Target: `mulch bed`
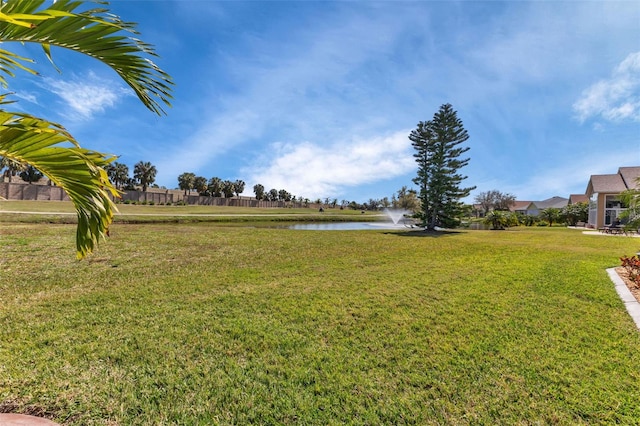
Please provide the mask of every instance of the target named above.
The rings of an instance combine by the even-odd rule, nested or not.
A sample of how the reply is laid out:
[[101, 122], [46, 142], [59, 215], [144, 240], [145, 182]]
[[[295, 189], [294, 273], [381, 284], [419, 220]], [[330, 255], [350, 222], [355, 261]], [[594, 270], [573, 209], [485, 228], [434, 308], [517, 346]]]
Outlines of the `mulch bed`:
[[636, 300], [640, 303], [640, 288], [634, 283], [629, 279], [628, 272], [624, 267], [621, 266], [614, 269], [618, 275], [625, 283]]

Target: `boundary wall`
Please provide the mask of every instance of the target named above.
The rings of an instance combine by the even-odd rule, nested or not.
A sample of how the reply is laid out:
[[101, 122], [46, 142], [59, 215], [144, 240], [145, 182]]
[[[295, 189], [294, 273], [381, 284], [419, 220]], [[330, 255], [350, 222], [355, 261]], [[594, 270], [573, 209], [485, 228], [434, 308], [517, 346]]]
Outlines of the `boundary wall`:
[[[184, 195], [184, 191], [150, 188], [147, 192], [139, 191], [126, 191], [121, 194], [121, 201], [140, 202], [159, 204], [182, 202], [191, 205], [200, 205], [242, 207], [281, 208], [291, 207], [296, 208], [312, 208], [319, 209], [322, 205], [314, 203], [307, 204], [296, 202], [272, 201], [258, 200], [252, 197], [235, 197], [231, 198], [217, 197], [210, 197], [195, 195]], [[71, 201], [68, 196], [60, 187], [50, 185], [0, 182], [0, 199], [15, 200]]]

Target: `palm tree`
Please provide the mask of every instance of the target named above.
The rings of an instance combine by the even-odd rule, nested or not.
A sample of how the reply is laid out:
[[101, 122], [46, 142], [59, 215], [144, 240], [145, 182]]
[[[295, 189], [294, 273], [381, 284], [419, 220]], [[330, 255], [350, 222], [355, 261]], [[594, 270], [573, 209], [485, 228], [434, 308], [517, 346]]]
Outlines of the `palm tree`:
[[[51, 47], [61, 47], [95, 58], [113, 69], [131, 88], [146, 107], [158, 115], [165, 114], [162, 105], [170, 106], [172, 80], [170, 76], [155, 65], [148, 57], [157, 55], [152, 46], [125, 33], [136, 34], [135, 24], [123, 21], [103, 7], [78, 10], [87, 2], [79, 1], [59, 0], [45, 6], [43, 1], [11, 0], [0, 2], [0, 42], [7, 47], [7, 42], [32, 43], [40, 44], [47, 58], [53, 62]], [[109, 196], [119, 196], [104, 168], [114, 161], [116, 157], [84, 148], [60, 125], [25, 113], [6, 111], [6, 95], [0, 95], [0, 156], [19, 163], [33, 166], [42, 172], [55, 184], [65, 190], [74, 204], [78, 217], [76, 240], [77, 257], [82, 258], [94, 249], [99, 239], [105, 235], [117, 209]], [[13, 76], [17, 70], [38, 74], [28, 65], [34, 61], [3, 49], [0, 53], [0, 84], [8, 86], [6, 76]]]
[[24, 165], [15, 160], [13, 160], [7, 157], [0, 157], [0, 170], [5, 169], [3, 173], [3, 178], [8, 178], [9, 183], [11, 183], [12, 177], [17, 175], [20, 172], [24, 171], [25, 167]]
[[490, 210], [486, 215], [484, 219], [484, 223], [490, 225], [492, 230], [503, 230], [509, 226], [509, 220], [508, 213], [500, 210]]
[[213, 177], [209, 180], [208, 185], [208, 192], [214, 197], [220, 197], [222, 194], [223, 183], [221, 179], [217, 177]]
[[124, 185], [125, 185], [129, 178], [129, 169], [127, 165], [122, 163], [114, 162], [113, 164], [115, 167], [113, 182], [118, 189], [122, 189]]
[[119, 162], [115, 162], [108, 165], [105, 169], [111, 181], [117, 189], [121, 190], [127, 182], [129, 178], [129, 170], [127, 165]]
[[239, 197], [241, 193], [243, 193], [246, 185], [244, 181], [242, 180], [236, 180], [234, 183], [234, 191], [237, 197]]
[[33, 166], [29, 165], [26, 169], [19, 174], [22, 180], [31, 184], [40, 180], [43, 176], [43, 174]]
[[185, 172], [178, 176], [179, 189], [184, 190], [184, 195], [187, 195], [187, 192], [191, 190], [194, 186], [194, 182], [196, 177], [194, 173], [189, 172]]
[[257, 200], [260, 200], [264, 198], [264, 194], [265, 190], [264, 186], [261, 184], [257, 184], [253, 186], [254, 193]]
[[208, 182], [206, 178], [202, 176], [195, 176], [194, 181], [193, 188], [197, 191], [199, 195], [203, 196], [208, 194]]
[[235, 187], [234, 182], [233, 182], [229, 180], [225, 180], [223, 181], [222, 182], [222, 194], [223, 192], [225, 198], [232, 198], [235, 192]]
[[154, 183], [157, 172], [156, 167], [149, 162], [140, 161], [134, 165], [134, 178], [142, 187], [142, 191], [146, 193], [148, 186]]
[[551, 226], [552, 226], [554, 222], [557, 222], [560, 218], [560, 209], [551, 207], [548, 207], [541, 211], [540, 210], [539, 216], [543, 219], [548, 221], [550, 227]]

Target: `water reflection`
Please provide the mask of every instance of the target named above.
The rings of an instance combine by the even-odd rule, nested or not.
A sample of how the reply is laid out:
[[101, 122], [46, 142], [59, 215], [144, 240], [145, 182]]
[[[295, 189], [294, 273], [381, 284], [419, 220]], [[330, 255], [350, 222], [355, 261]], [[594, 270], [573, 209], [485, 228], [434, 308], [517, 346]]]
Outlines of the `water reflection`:
[[404, 230], [409, 228], [402, 224], [396, 224], [389, 222], [329, 222], [327, 223], [309, 223], [289, 225], [285, 228], [297, 230], [374, 230], [378, 229], [387, 230], [391, 229]]

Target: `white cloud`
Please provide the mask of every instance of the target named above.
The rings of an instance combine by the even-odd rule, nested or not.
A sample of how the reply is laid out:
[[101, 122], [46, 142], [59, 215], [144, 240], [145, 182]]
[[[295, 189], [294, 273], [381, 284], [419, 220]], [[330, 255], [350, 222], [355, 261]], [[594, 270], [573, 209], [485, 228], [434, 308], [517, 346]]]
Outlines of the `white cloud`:
[[17, 92], [13, 95], [18, 98], [37, 105], [38, 103], [37, 95], [33, 93], [21, 92]]
[[[343, 189], [399, 176], [408, 173], [416, 166], [411, 153], [411, 146], [407, 136], [409, 131], [401, 131], [390, 135], [359, 140], [328, 146], [322, 146], [308, 142], [293, 144], [273, 144], [272, 158], [267, 167], [260, 169], [256, 166], [243, 172], [250, 177], [250, 181], [264, 185], [266, 189], [284, 189], [295, 195], [313, 199], [339, 194]], [[248, 184], [247, 191], [252, 191]]]
[[[205, 175], [218, 175], [220, 170], [206, 170], [222, 156], [242, 145], [249, 147], [249, 158], [262, 151], [273, 158], [273, 147], [267, 143], [276, 140], [304, 140], [325, 141], [317, 144], [279, 144], [277, 150], [281, 162], [290, 162], [285, 168], [296, 167], [295, 173], [305, 172], [306, 177], [297, 174], [294, 180], [305, 183], [297, 190], [290, 185], [292, 177], [274, 171], [265, 173], [258, 181], [266, 186], [272, 185], [296, 194], [308, 196], [312, 193], [327, 196], [337, 187], [328, 172], [335, 172], [329, 163], [340, 164], [336, 140], [342, 140], [341, 150], [352, 156], [363, 155], [363, 164], [377, 163], [365, 157], [373, 154], [370, 147], [363, 149], [357, 141], [358, 135], [390, 134], [388, 130], [380, 132], [390, 113], [379, 106], [392, 92], [361, 84], [370, 63], [380, 56], [386, 56], [402, 30], [400, 16], [393, 19], [388, 15], [359, 13], [341, 16], [329, 26], [294, 28], [278, 43], [247, 35], [242, 48], [225, 51], [215, 58], [228, 68], [228, 76], [237, 86], [235, 90], [203, 97], [201, 118], [190, 134], [180, 140], [171, 154], [158, 162], [163, 173], [173, 176], [188, 170], [196, 170]], [[408, 144], [407, 132], [401, 136]], [[305, 155], [318, 158], [308, 160]]]
[[607, 120], [617, 122], [625, 120], [640, 121], [640, 52], [636, 52], [629, 55], [614, 69], [610, 78], [598, 81], [584, 91], [581, 98], [572, 105], [579, 121], [583, 122], [592, 117], [601, 117]]
[[69, 81], [65, 81], [48, 78], [45, 81], [48, 90], [61, 98], [72, 112], [76, 118], [87, 119], [91, 118], [94, 114], [102, 112], [106, 109], [115, 105], [121, 97], [129, 95], [129, 92], [122, 87], [114, 84], [110, 81], [100, 80], [95, 74], [90, 72], [88, 75], [82, 78], [76, 77]]

